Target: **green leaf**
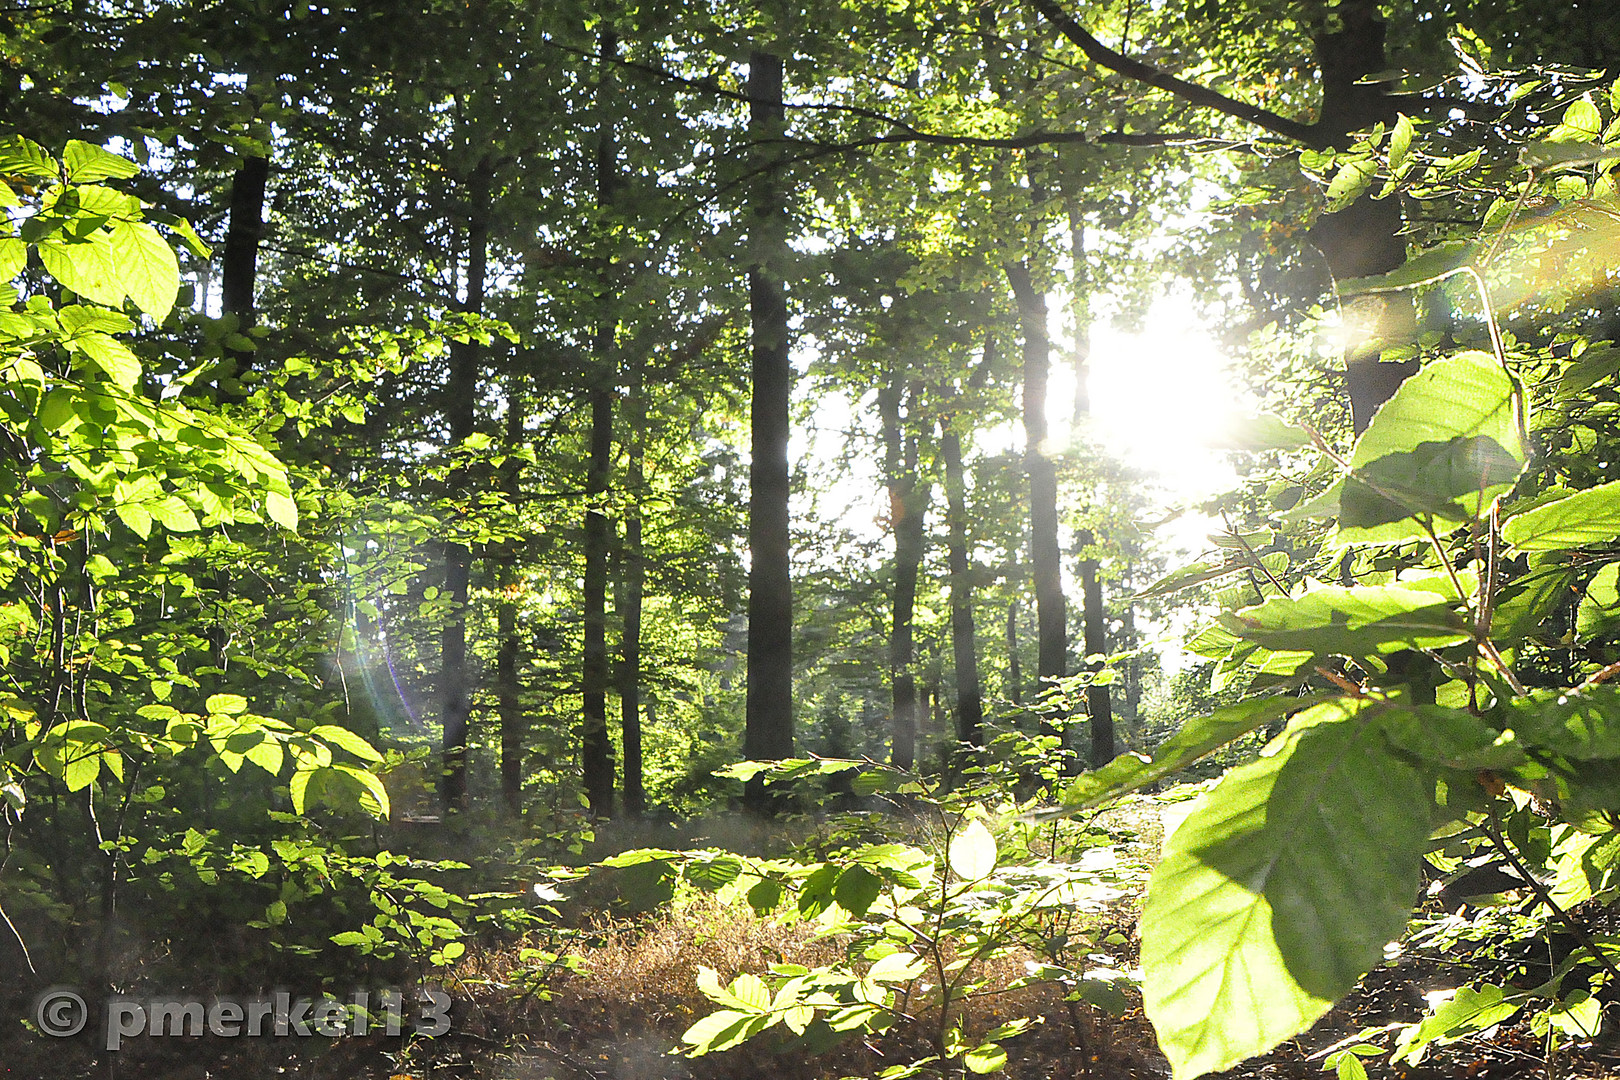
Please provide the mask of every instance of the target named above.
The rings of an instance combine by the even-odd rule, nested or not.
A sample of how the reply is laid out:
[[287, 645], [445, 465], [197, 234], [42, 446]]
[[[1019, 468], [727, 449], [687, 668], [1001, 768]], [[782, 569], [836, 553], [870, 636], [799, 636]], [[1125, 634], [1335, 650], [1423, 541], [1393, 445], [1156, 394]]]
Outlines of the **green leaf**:
[[70, 744], [68, 750], [70, 756], [65, 763], [62, 773], [62, 779], [69, 792], [77, 792], [87, 787], [97, 779], [101, 770], [102, 756], [100, 752], [91, 752], [82, 744]]
[[295, 501], [288, 495], [273, 491], [268, 491], [265, 496], [266, 513], [273, 521], [289, 531], [296, 532], [298, 524], [298, 511]]
[[142, 539], [150, 538], [152, 519], [145, 507], [138, 503], [130, 502], [121, 502], [114, 505], [114, 511], [121, 521]]
[[833, 898], [838, 905], [854, 915], [864, 915], [881, 892], [882, 879], [866, 867], [856, 864], [845, 868], [839, 873], [833, 892]]
[[1605, 543], [1620, 537], [1620, 480], [1573, 494], [1567, 498], [1538, 506], [1510, 518], [1502, 525], [1502, 538], [1521, 552], [1553, 551], [1590, 544]]
[[867, 978], [874, 982], [886, 982], [899, 983], [910, 982], [923, 974], [927, 966], [923, 959], [910, 952], [898, 951], [873, 963], [867, 974]]
[[1448, 241], [1415, 256], [1398, 268], [1380, 275], [1349, 279], [1339, 282], [1337, 288], [1341, 297], [1406, 290], [1443, 280], [1457, 273], [1472, 259], [1476, 249], [1473, 245], [1460, 241]]
[[688, 1028], [682, 1036], [682, 1041], [690, 1048], [687, 1052], [689, 1056], [700, 1056], [734, 1047], [770, 1025], [771, 1016], [730, 1010], [720, 1010], [701, 1019]]
[[978, 881], [988, 876], [995, 868], [997, 857], [997, 846], [994, 838], [982, 821], [975, 819], [958, 829], [951, 839], [947, 854], [947, 861], [952, 871], [964, 881]]
[[1511, 1001], [1501, 987], [1486, 985], [1477, 989], [1467, 986], [1458, 989], [1452, 999], [1439, 1005], [1432, 1014], [1408, 1031], [1395, 1049], [1391, 1060], [1403, 1060], [1414, 1065], [1420, 1062], [1431, 1043], [1443, 1045], [1482, 1031], [1510, 1018], [1522, 1008], [1523, 1000]]
[[712, 892], [737, 880], [743, 869], [743, 861], [734, 855], [721, 854], [709, 856], [705, 855], [695, 856], [684, 868], [684, 878], [703, 891]]
[[238, 715], [246, 712], [248, 705], [247, 699], [241, 695], [230, 693], [212, 694], [206, 701], [206, 711], [210, 714], [230, 716]]
[[352, 754], [361, 760], [374, 763], [383, 760], [382, 755], [365, 739], [357, 733], [336, 725], [325, 724], [317, 726], [310, 731], [311, 735]]
[[775, 910], [780, 903], [784, 892], [782, 884], [777, 880], [770, 878], [763, 878], [748, 890], [746, 900], [757, 914], [765, 914]]
[[998, 1044], [992, 1042], [979, 1045], [963, 1055], [963, 1063], [969, 1072], [982, 1075], [997, 1072], [1007, 1064], [1007, 1052]]
[[41, 242], [36, 249], [45, 268], [62, 286], [88, 300], [114, 308], [122, 307], [125, 294], [109, 245], [95, 241], [70, 241], [51, 238]]
[[[1519, 398], [1514, 384], [1491, 354], [1472, 350], [1430, 363], [1403, 382], [1394, 395], [1380, 408], [1357, 443], [1350, 460], [1352, 474], [1338, 491], [1341, 519], [1335, 536], [1340, 543], [1400, 543], [1427, 535], [1412, 516], [1382, 523], [1365, 489], [1389, 484], [1401, 490], [1389, 492], [1398, 504], [1406, 498], [1436, 506], [1455, 506], [1453, 516], [1472, 516], [1509, 488], [1528, 458], [1519, 429]], [[1365, 488], [1355, 492], [1358, 476]], [[1371, 525], [1356, 525], [1357, 520], [1374, 521]], [[1345, 521], [1346, 499], [1351, 513]]]
[[1417, 891], [1420, 859], [1430, 832], [1429, 786], [1419, 772], [1386, 751], [1376, 732], [1354, 718], [1337, 720], [1326, 709], [1297, 717], [1267, 757], [1232, 770], [1172, 835], [1150, 882], [1141, 925], [1144, 1002], [1177, 1080], [1225, 1069], [1306, 1029], [1382, 958], [1384, 946], [1401, 935]]
[[1409, 648], [1437, 648], [1470, 640], [1471, 627], [1449, 598], [1438, 601], [1434, 591], [1399, 584], [1375, 586], [1317, 586], [1299, 597], [1273, 597], [1262, 604], [1221, 616], [1221, 623], [1232, 632], [1272, 650], [1363, 656]]
[[137, 306], [157, 323], [162, 323], [173, 308], [179, 285], [178, 263], [172, 247], [147, 223], [116, 220], [110, 223], [111, 235], [110, 243], [121, 285]]
[[56, 178], [59, 169], [54, 159], [38, 145], [18, 135], [12, 135], [0, 138], [0, 176], [6, 176]]
[[305, 811], [308, 788], [315, 769], [298, 769], [292, 776], [289, 782], [289, 792], [295, 813], [302, 815]]
[[1373, 530], [1380, 526], [1401, 521], [1421, 512], [1441, 521], [1466, 522], [1481, 515], [1493, 494], [1507, 490], [1519, 477], [1523, 463], [1492, 438], [1477, 435], [1421, 444], [1416, 450], [1382, 456], [1347, 477], [1340, 498], [1340, 530]]
[[1189, 719], [1180, 730], [1158, 746], [1150, 758], [1128, 751], [1101, 768], [1078, 777], [1064, 793], [1064, 806], [1069, 813], [1091, 810], [1112, 799], [1169, 776], [1240, 737], [1294, 713], [1319, 705], [1328, 710], [1343, 709], [1337, 702], [1325, 704], [1322, 695], [1299, 698], [1290, 696], [1257, 697], [1216, 709], [1211, 715]]
[[62, 161], [67, 181], [71, 183], [88, 183], [109, 178], [123, 179], [136, 176], [140, 169], [135, 163], [82, 140], [68, 140], [63, 152]]
[[1330, 210], [1335, 212], [1343, 209], [1356, 199], [1369, 185], [1377, 173], [1378, 164], [1369, 157], [1355, 157], [1343, 161], [1328, 188], [1327, 193]]
[[1607, 636], [1620, 622], [1620, 563], [1609, 563], [1600, 569], [1588, 585], [1577, 612], [1576, 631], [1579, 637], [1588, 641]]
[[1549, 136], [1548, 141], [1556, 143], [1576, 142], [1580, 143], [1597, 141], [1601, 136], [1603, 124], [1600, 111], [1589, 96], [1584, 96], [1570, 104], [1566, 109], [1561, 122]]
[[0, 239], [0, 281], [9, 282], [25, 269], [27, 262], [27, 245], [23, 240], [12, 237]]
[[119, 388], [126, 391], [132, 391], [139, 381], [141, 374], [141, 362], [130, 349], [120, 341], [103, 333], [93, 331], [80, 333], [73, 340], [73, 346], [90, 358], [109, 378]]
[[1391, 134], [1388, 150], [1388, 167], [1392, 173], [1398, 173], [1407, 162], [1415, 130], [1412, 120], [1406, 114], [1401, 114]]

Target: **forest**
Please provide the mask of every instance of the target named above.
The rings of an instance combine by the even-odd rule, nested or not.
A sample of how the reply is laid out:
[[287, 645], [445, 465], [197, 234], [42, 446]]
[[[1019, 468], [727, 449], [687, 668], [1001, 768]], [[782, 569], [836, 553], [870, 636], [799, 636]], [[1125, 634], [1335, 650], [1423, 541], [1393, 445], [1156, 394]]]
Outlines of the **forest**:
[[1592, 1080], [1620, 1075], [1620, 483], [1620, 107], [1620, 8], [1606, 0], [727, 0], [0, 0], [0, 973], [0, 1073], [23, 1078], [174, 1080], [227, 1076], [609, 1080], [1300, 1077]]

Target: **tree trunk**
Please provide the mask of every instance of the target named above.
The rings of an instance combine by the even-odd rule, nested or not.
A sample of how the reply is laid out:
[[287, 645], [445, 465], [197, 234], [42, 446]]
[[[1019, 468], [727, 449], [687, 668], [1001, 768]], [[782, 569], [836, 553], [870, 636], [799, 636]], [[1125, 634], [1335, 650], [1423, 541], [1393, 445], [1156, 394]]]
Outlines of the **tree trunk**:
[[[587, 506], [584, 528], [585, 549], [582, 682], [583, 714], [581, 757], [584, 787], [593, 817], [609, 817], [613, 813], [615, 772], [606, 701], [610, 678], [606, 633], [606, 586], [611, 530], [605, 504], [610, 482], [614, 393], [617, 376], [616, 336], [618, 323], [610, 308], [613, 301], [611, 267], [603, 272], [598, 299], [602, 306], [594, 342], [597, 371], [588, 395], [590, 413], [589, 462], [586, 488]], [[600, 118], [595, 162], [598, 206], [606, 209], [613, 203], [617, 181], [617, 149], [612, 123], [607, 116], [607, 104], [612, 95], [609, 72], [617, 53], [617, 38], [611, 29], [602, 30], [600, 42], [602, 72], [597, 101]]]
[[[221, 305], [222, 313], [237, 317], [236, 333], [245, 335], [254, 324], [256, 315], [255, 300], [258, 256], [263, 234], [263, 216], [270, 168], [268, 157], [245, 156], [233, 174], [229, 208], [229, 223], [222, 254]], [[227, 349], [235, 367], [234, 378], [240, 378], [253, 364], [253, 352], [245, 349]], [[245, 396], [239, 391], [226, 396], [234, 398]]]
[[[1098, 561], [1086, 553], [1096, 543], [1091, 529], [1081, 529], [1077, 538], [1077, 548], [1080, 553], [1079, 570], [1083, 594], [1084, 616], [1084, 647], [1087, 657], [1103, 655], [1107, 652], [1106, 617]], [[1090, 761], [1093, 767], [1099, 767], [1113, 759], [1115, 738], [1111, 696], [1108, 685], [1095, 683], [1086, 688], [1086, 695], [1090, 733]], [[1092, 672], [1102, 671], [1103, 661], [1091, 661], [1087, 665]]]
[[[753, 192], [751, 215], [754, 262], [749, 269], [752, 353], [748, 635], [745, 752], [750, 759], [767, 760], [791, 756], [793, 749], [792, 668], [792, 607], [790, 560], [788, 452], [792, 371], [789, 356], [788, 319], [782, 269], [788, 257], [783, 194], [772, 166], [780, 151], [769, 144], [784, 133], [782, 58], [757, 50], [750, 55], [747, 91], [750, 102], [749, 131], [763, 170]], [[758, 809], [766, 808], [762, 784], [750, 787], [749, 803]]]
[[[1089, 373], [1090, 349], [1089, 270], [1085, 246], [1084, 223], [1078, 204], [1071, 196], [1066, 199], [1069, 222], [1073, 271], [1071, 287], [1074, 323], [1074, 345], [1073, 364], [1076, 382], [1073, 421], [1076, 432], [1084, 433], [1090, 420]], [[1097, 541], [1092, 529], [1081, 529], [1075, 543], [1082, 589], [1084, 646], [1086, 657], [1103, 655], [1107, 648], [1106, 631], [1107, 619], [1099, 563], [1092, 550]], [[1096, 768], [1112, 760], [1115, 738], [1111, 693], [1108, 685], [1095, 683], [1086, 688], [1088, 723], [1090, 731], [1090, 763]], [[1102, 661], [1091, 661], [1085, 666], [1094, 674], [1103, 668]]]
[[[1336, 32], [1318, 31], [1314, 40], [1322, 77], [1322, 103], [1318, 121], [1319, 142], [1345, 148], [1348, 134], [1382, 121], [1393, 122], [1397, 115], [1396, 103], [1386, 94], [1384, 82], [1362, 83], [1360, 79], [1386, 70], [1386, 26], [1380, 15], [1378, 0], [1345, 0], [1338, 9], [1343, 25]], [[1341, 212], [1322, 215], [1308, 232], [1309, 239], [1321, 252], [1335, 282], [1388, 272], [1404, 264], [1406, 253], [1401, 206], [1397, 198], [1374, 200], [1370, 190]], [[1355, 432], [1363, 432], [1379, 406], [1392, 395], [1401, 382], [1419, 368], [1416, 361], [1381, 363], [1376, 348], [1369, 356], [1346, 355], [1346, 385]], [[1403, 292], [1366, 299], [1373, 305], [1369, 328], [1374, 337], [1396, 336], [1416, 322], [1410, 293]]]
[[[467, 613], [471, 560], [470, 549], [461, 543], [446, 543], [444, 590], [450, 605], [441, 645], [441, 706], [443, 729], [441, 799], [446, 812], [465, 809], [467, 796], [466, 754], [471, 706], [471, 692], [467, 661]], [[474, 433], [476, 400], [481, 364], [480, 346], [472, 341], [454, 341], [450, 350], [450, 369], [445, 394], [450, 446], [455, 447]], [[481, 161], [470, 181], [467, 266], [463, 312], [482, 314], [487, 264], [487, 216], [490, 193], [489, 164]], [[464, 470], [456, 470], [449, 483], [452, 494], [459, 494], [468, 482]]]
[[[917, 484], [918, 448], [914, 425], [903, 424], [900, 412], [901, 385], [895, 378], [879, 392], [879, 404], [886, 451], [886, 469], [891, 521], [895, 538], [895, 564], [889, 656], [892, 693], [891, 765], [908, 770], [914, 767], [918, 717], [917, 687], [912, 665], [914, 657], [914, 633], [913, 620], [919, 570], [925, 547], [926, 491]], [[906, 391], [908, 419], [915, 420], [920, 410], [920, 388], [913, 382]]]
[[983, 715], [982, 690], [977, 662], [973, 608], [973, 584], [968, 542], [965, 482], [957, 415], [953, 412], [940, 417], [941, 447], [945, 477], [951, 608], [951, 632], [956, 685], [955, 739], [976, 748], [983, 746]]
[[[1066, 634], [1066, 605], [1062, 590], [1058, 525], [1056, 467], [1046, 452], [1047, 429], [1046, 408], [1050, 360], [1046, 298], [1035, 286], [1027, 266], [1011, 261], [1005, 267], [1018, 307], [1023, 340], [1023, 423], [1026, 442], [1025, 461], [1030, 488], [1031, 555], [1037, 610], [1038, 674], [1043, 695], [1065, 674]], [[1042, 728], [1050, 733], [1054, 728], [1045, 722]]]
[[1008, 670], [1007, 679], [1009, 700], [1016, 706], [1022, 706], [1021, 666], [1019, 657], [1017, 628], [1018, 602], [1016, 596], [1008, 604], [1005, 628], [1005, 637], [1008, 656]]
[[644, 365], [639, 354], [631, 361], [629, 388], [626, 396], [628, 457], [627, 486], [630, 497], [626, 505], [623, 568], [624, 603], [622, 612], [619, 687], [621, 710], [622, 787], [625, 810], [638, 816], [645, 811], [640, 688], [641, 676], [641, 629], [645, 573], [640, 502], [643, 496], [643, 463], [646, 420]]
[[[519, 558], [515, 543], [506, 550], [501, 572], [501, 598], [498, 615], [497, 700], [501, 747], [501, 781], [503, 800], [512, 817], [522, 816], [523, 757], [526, 735], [518, 672], [522, 651], [518, 632]], [[523, 435], [524, 401], [521, 376], [514, 373], [507, 388], [505, 444], [509, 451], [517, 450]], [[506, 462], [502, 485], [507, 498], [515, 504], [520, 492], [520, 468], [518, 459], [512, 455]]]

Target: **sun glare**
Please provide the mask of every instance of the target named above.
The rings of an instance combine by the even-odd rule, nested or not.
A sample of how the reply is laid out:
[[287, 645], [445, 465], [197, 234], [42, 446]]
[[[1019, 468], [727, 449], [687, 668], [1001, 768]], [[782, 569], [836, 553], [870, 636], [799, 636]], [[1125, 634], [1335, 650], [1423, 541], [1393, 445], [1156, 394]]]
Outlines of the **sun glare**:
[[[1168, 508], [1211, 497], [1235, 485], [1238, 477], [1226, 453], [1214, 445], [1244, 411], [1242, 394], [1223, 355], [1206, 327], [1198, 323], [1185, 299], [1171, 296], [1155, 302], [1140, 331], [1121, 331], [1105, 325], [1093, 329], [1090, 373], [1091, 433], [1104, 451], [1150, 476]], [[1072, 369], [1054, 369], [1049, 416], [1055, 438], [1070, 438], [1074, 378]], [[1206, 522], [1184, 524], [1171, 539], [1185, 546], [1199, 546]]]

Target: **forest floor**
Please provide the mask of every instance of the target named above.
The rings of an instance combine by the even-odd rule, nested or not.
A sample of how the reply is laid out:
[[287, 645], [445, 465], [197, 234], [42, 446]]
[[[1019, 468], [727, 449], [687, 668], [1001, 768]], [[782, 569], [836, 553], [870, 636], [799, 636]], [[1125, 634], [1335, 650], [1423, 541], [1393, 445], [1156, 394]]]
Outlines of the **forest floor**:
[[[114, 1054], [99, 1048], [99, 1031], [53, 1041], [17, 1025], [0, 1035], [0, 1080], [206, 1080], [217, 1077], [295, 1077], [304, 1080], [736, 1080], [823, 1080], [867, 1076], [931, 1053], [922, 1033], [891, 1032], [878, 1041], [851, 1041], [826, 1054], [811, 1057], [772, 1033], [730, 1050], [691, 1060], [672, 1052], [686, 1028], [713, 1008], [694, 985], [699, 964], [717, 969], [723, 980], [782, 961], [812, 965], [841, 959], [841, 947], [804, 924], [782, 926], [747, 909], [702, 896], [682, 908], [651, 916], [598, 920], [568, 947], [584, 960], [578, 972], [561, 972], [540, 992], [521, 988], [519, 946], [470, 951], [447, 986], [454, 1000], [450, 1033], [412, 1042], [375, 1035], [334, 1038], [135, 1038]], [[1039, 1019], [1027, 1032], [1006, 1041], [1008, 1080], [1165, 1080], [1171, 1071], [1139, 1006], [1113, 1018], [1086, 1005], [1073, 1010], [1048, 984], [1009, 992], [970, 1005], [965, 1026], [978, 1032], [1023, 1015]], [[1225, 1074], [1226, 1080], [1292, 1080], [1324, 1076], [1322, 1052], [1362, 1030], [1421, 1018], [1427, 993], [1463, 982], [1449, 966], [1409, 952], [1377, 970], [1307, 1033]], [[1385, 1057], [1364, 1059], [1370, 1077], [1403, 1080], [1613, 1080], [1620, 1075], [1620, 1039], [1610, 1030], [1589, 1044], [1561, 1050], [1549, 1061], [1544, 1042], [1521, 1020], [1435, 1051], [1421, 1065], [1392, 1067]], [[1126, 896], [1103, 918], [1127, 932], [1116, 950], [1126, 967], [1133, 963], [1137, 896]], [[1159, 848], [1154, 822], [1128, 832], [1149, 861]], [[1022, 973], [1023, 957], [999, 959], [1003, 980]], [[1584, 913], [1601, 924], [1613, 919], [1613, 911]]]

